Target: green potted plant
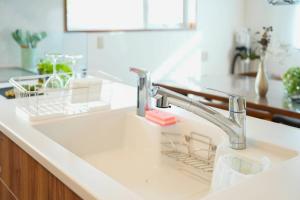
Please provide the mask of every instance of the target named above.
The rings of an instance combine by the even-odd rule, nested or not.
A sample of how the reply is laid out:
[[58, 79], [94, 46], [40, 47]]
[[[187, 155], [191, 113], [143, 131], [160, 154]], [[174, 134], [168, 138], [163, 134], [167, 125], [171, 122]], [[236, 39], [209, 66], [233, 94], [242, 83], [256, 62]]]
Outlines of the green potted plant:
[[283, 82], [283, 84], [289, 97], [291, 97], [295, 96], [300, 95], [300, 67], [290, 67], [285, 73], [282, 78]]
[[23, 68], [29, 71], [36, 72], [36, 61], [37, 63], [36, 54], [37, 44], [45, 38], [46, 38], [47, 34], [46, 32], [34, 33], [29, 32], [31, 31], [23, 31], [20, 29], [15, 30], [17, 31], [12, 32], [12, 36], [14, 40], [18, 43], [21, 48], [21, 64]]

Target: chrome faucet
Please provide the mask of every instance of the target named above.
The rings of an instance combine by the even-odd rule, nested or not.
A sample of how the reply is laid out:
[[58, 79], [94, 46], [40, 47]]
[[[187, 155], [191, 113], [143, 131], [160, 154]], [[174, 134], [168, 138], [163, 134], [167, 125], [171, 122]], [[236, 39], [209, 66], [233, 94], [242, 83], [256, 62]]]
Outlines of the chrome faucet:
[[[229, 116], [228, 118], [224, 116], [210, 107], [206, 105], [180, 94], [162, 87], [152, 87], [150, 83], [150, 74], [144, 70], [140, 70], [136, 68], [131, 68], [131, 72], [132, 71], [136, 72], [139, 76], [138, 87], [138, 97], [137, 114], [140, 116], [145, 116], [145, 111], [150, 109], [150, 96], [156, 98], [156, 106], [160, 108], [169, 108], [169, 104], [177, 106], [194, 113], [199, 116], [209, 121], [222, 129], [229, 136], [230, 148], [237, 150], [241, 150], [246, 149], [246, 100], [244, 97], [236, 95], [228, 94], [229, 98]], [[144, 84], [147, 79], [148, 83]], [[144, 106], [149, 104], [149, 107]], [[140, 109], [144, 109], [143, 111]]]
[[137, 115], [140, 116], [144, 117], [146, 111], [151, 109], [151, 101], [150, 90], [151, 86], [150, 73], [145, 70], [137, 68], [130, 68], [130, 71], [135, 73], [138, 75], [137, 92]]

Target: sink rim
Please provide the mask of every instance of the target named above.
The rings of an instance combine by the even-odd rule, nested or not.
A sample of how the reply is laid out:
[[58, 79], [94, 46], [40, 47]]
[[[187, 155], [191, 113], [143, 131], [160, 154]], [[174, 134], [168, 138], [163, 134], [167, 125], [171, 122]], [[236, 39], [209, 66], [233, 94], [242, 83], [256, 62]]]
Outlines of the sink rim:
[[[106, 112], [96, 112], [87, 114], [83, 114], [61, 119], [53, 120], [50, 121], [53, 123], [55, 123], [55, 121], [60, 120], [64, 121], [65, 120], [70, 120], [74, 118], [81, 118], [86, 116], [91, 117], [100, 115], [101, 116], [106, 115], [104, 114], [111, 115], [114, 113], [124, 112], [125, 116], [130, 115], [135, 116], [134, 112], [134, 108], [136, 107], [126, 107], [128, 108], [116, 109], [111, 113], [110, 111]], [[294, 156], [289, 159], [282, 161], [281, 163], [285, 162], [298, 156], [299, 156], [299, 152], [291, 149], [287, 149], [286, 147], [282, 147], [282, 146], [254, 139], [249, 139], [250, 143], [253, 143], [266, 144], [269, 146], [275, 146], [278, 148], [284, 149], [285, 150], [290, 151], [295, 154]], [[222, 142], [221, 142], [217, 145], [219, 150], [220, 145], [221, 146], [225, 146], [224, 145], [228, 148], [229, 148], [229, 144], [227, 135], [224, 133], [225, 134], [221, 134], [217, 133], [221, 136], [219, 137], [223, 137]], [[62, 144], [61, 146], [72, 153], [68, 148], [65, 148]], [[193, 119], [193, 121], [198, 121], [198, 117], [197, 119]], [[48, 137], [46, 134], [42, 133], [40, 133], [47, 137]], [[75, 154], [78, 158], [82, 159], [81, 157]], [[98, 169], [101, 173], [101, 169], [96, 168], [97, 171]], [[113, 180], [115, 181], [118, 183], [120, 182], [117, 180]], [[111, 177], [109, 176], [111, 175], [107, 174], [108, 177]], [[49, 124], [47, 123], [41, 123], [43, 124]], [[84, 160], [82, 161], [86, 162], [88, 161]], [[260, 174], [258, 174], [254, 176], [258, 176]], [[54, 139], [53, 141], [57, 143]], [[40, 123], [39, 123], [40, 126], [42, 124]], [[93, 165], [90, 166], [94, 167]], [[49, 138], [49, 139], [53, 140], [50, 138]], [[238, 151], [241, 152], [243, 151]]]

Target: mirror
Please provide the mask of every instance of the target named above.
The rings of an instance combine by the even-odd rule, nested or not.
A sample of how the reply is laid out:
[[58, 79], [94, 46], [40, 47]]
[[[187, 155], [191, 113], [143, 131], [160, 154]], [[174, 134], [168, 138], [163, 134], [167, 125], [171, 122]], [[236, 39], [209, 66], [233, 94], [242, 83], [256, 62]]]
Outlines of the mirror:
[[130, 31], [157, 30], [185, 30], [196, 29], [197, 0], [108, 0], [65, 0], [66, 31]]

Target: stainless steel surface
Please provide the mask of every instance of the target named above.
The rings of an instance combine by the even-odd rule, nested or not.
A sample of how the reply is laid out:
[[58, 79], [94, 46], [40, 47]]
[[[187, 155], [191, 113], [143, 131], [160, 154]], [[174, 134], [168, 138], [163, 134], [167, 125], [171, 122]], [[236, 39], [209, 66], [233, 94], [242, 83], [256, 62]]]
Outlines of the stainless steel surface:
[[137, 102], [137, 115], [144, 117], [145, 116], [145, 112], [151, 108], [151, 102], [150, 89], [148, 89], [152, 86], [150, 86], [151, 82], [150, 77], [150, 73], [145, 70], [140, 69], [136, 68], [130, 68], [130, 71], [135, 73], [138, 75], [137, 92], [137, 97], [138, 95]]
[[[230, 100], [229, 107], [229, 118], [224, 117], [223, 115], [209, 107], [199, 102], [192, 100], [192, 99], [180, 94], [162, 87], [157, 87], [156, 94], [162, 97], [167, 98], [168, 103], [182, 108], [188, 111], [192, 112], [201, 117], [211, 122], [219, 127], [228, 134], [230, 143], [232, 149], [241, 150], [246, 149], [246, 131], [245, 127], [246, 123], [245, 124], [246, 116], [246, 101], [244, 97], [236, 96], [230, 96], [229, 99]], [[161, 105], [157, 105], [158, 107]]]
[[243, 97], [229, 94], [229, 116], [228, 118], [224, 116], [220, 113], [209, 107], [188, 97], [162, 87], [156, 87], [152, 88], [150, 82], [150, 75], [147, 71], [136, 68], [131, 68], [130, 71], [134, 72], [139, 75], [138, 88], [137, 113], [140, 116], [145, 116], [145, 111], [150, 109], [150, 95], [156, 98], [157, 102], [156, 106], [162, 108], [167, 108], [169, 104], [177, 106], [194, 113], [199, 116], [211, 122], [219, 127], [228, 134], [229, 138], [230, 145], [232, 149], [241, 150], [246, 149], [246, 131], [245, 127], [246, 123], [246, 99]]
[[245, 112], [246, 110], [246, 101], [245, 97], [239, 95], [233, 94], [226, 92], [211, 88], [206, 88], [209, 90], [224, 94], [224, 95], [228, 96], [229, 100], [229, 111], [236, 112]]
[[173, 159], [182, 164], [181, 169], [195, 176], [206, 180], [211, 181], [214, 164], [215, 155], [217, 147], [213, 143], [212, 138], [202, 134], [194, 132], [191, 132], [190, 135], [186, 135], [175, 133], [162, 132], [162, 143], [161, 141], [162, 148], [161, 153]]

